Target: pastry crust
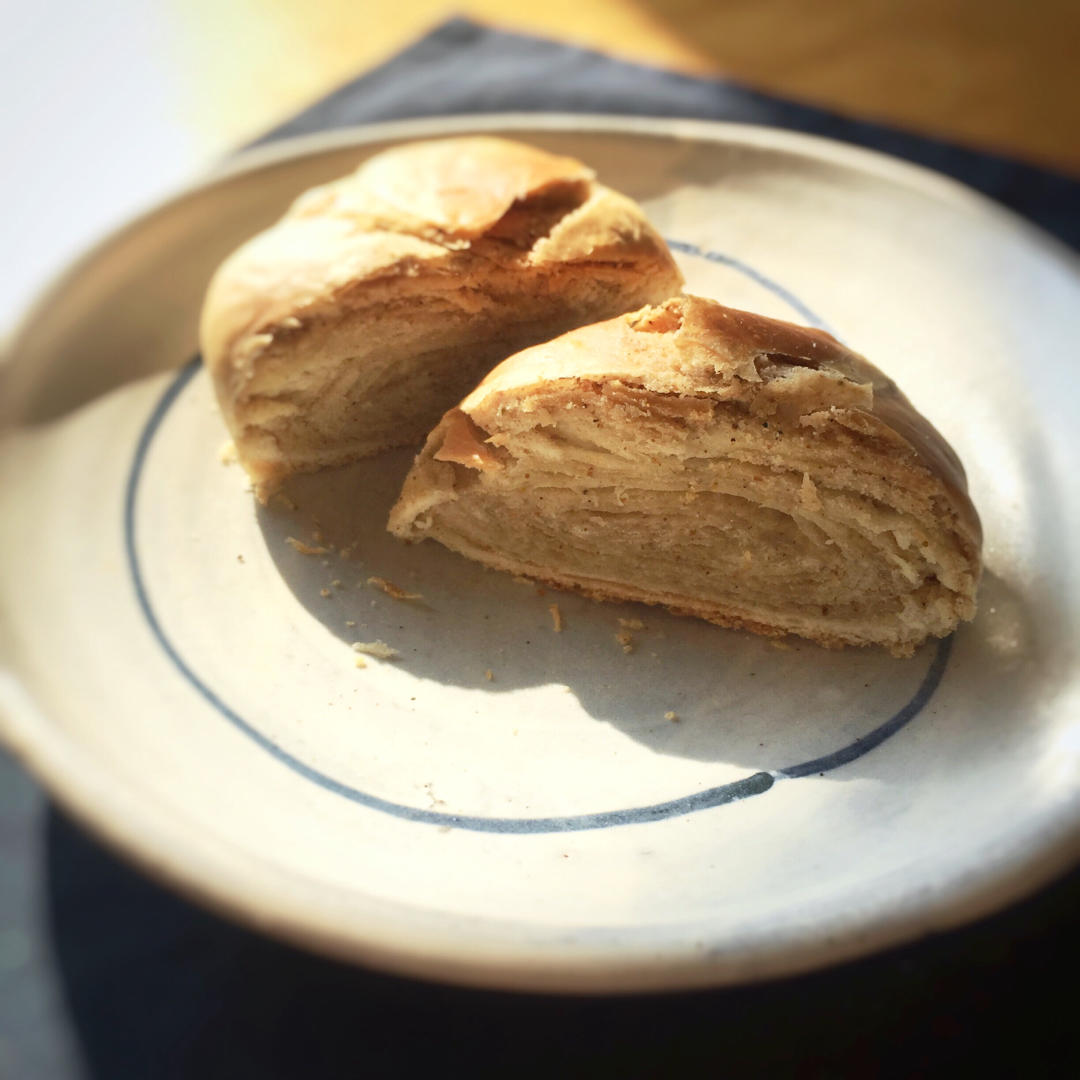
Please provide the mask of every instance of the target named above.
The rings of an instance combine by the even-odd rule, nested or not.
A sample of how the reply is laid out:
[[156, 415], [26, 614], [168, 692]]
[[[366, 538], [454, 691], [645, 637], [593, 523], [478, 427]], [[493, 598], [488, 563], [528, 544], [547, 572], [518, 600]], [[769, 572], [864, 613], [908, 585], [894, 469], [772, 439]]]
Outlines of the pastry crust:
[[575, 331], [509, 358], [441, 420], [418, 457], [390, 516], [389, 529], [404, 540], [429, 537], [491, 566], [605, 599], [637, 600], [767, 635], [796, 634], [828, 646], [879, 644], [905, 656], [930, 635], [943, 636], [974, 615], [982, 533], [959, 460], [944, 439], [882, 372], [828, 334], [687, 296]]
[[209, 287], [201, 322], [201, 348], [239, 457], [264, 501], [287, 475], [342, 463], [422, 439], [441, 414], [490, 368], [511, 353], [577, 326], [668, 298], [681, 288], [681, 277], [663, 241], [631, 200], [599, 184], [583, 163], [491, 136], [408, 144], [374, 156], [351, 175], [303, 194], [279, 222], [244, 245], [222, 264]]

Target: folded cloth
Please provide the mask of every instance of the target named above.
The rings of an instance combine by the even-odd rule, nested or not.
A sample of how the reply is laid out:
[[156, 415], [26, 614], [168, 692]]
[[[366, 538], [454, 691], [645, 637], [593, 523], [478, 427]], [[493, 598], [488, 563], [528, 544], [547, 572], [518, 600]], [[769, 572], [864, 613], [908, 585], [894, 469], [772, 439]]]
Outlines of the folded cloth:
[[1080, 181], [1032, 165], [774, 97], [725, 80], [695, 78], [618, 60], [597, 52], [484, 27], [463, 19], [452, 19], [376, 70], [348, 83], [257, 140], [264, 143], [281, 137], [372, 122], [423, 116], [501, 112], [574, 112], [724, 120], [786, 128], [833, 138], [904, 158], [956, 178], [1029, 218], [1076, 248], [1080, 248]]

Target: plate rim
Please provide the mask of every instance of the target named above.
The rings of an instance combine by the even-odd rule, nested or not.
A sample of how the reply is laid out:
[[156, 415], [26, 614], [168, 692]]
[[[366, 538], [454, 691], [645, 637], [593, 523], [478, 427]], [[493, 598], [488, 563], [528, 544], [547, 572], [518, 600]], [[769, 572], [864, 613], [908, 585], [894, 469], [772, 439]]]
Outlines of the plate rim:
[[[1044, 845], [950, 886], [922, 904], [909, 903], [825, 931], [819, 926], [796, 941], [709, 956], [660, 954], [652, 960], [584, 948], [553, 950], [547, 945], [509, 949], [504, 943], [480, 957], [475, 940], [463, 945], [453, 933], [423, 934], [406, 918], [361, 934], [355, 924], [338, 929], [314, 907], [283, 902], [271, 886], [277, 874], [271, 867], [262, 887], [253, 890], [249, 867], [233, 873], [214, 846], [236, 851], [225, 841], [176, 847], [161, 843], [172, 817], [183, 828], [185, 820], [163, 806], [138, 804], [138, 786], [110, 783], [108, 766], [49, 722], [5, 656], [0, 671], [0, 740], [29, 773], [82, 825], [153, 878], [219, 914], [335, 959], [347, 959], [391, 972], [465, 985], [524, 991], [622, 993], [722, 986], [797, 974], [857, 958], [968, 923], [1035, 892], [1080, 860], [1080, 815], [1061, 823]], [[321, 153], [383, 142], [495, 130], [521, 133], [622, 134], [780, 149], [871, 173], [949, 203], [972, 206], [1015, 231], [1079, 279], [1080, 259], [1067, 245], [1019, 215], [956, 180], [880, 152], [805, 133], [732, 122], [558, 113], [490, 113], [394, 121], [297, 136], [248, 148], [110, 230], [62, 267], [25, 308], [3, 348], [0, 370], [73, 273], [83, 273], [116, 244], [180, 202], [222, 183], [275, 165]], [[7, 644], [7, 620], [0, 619], [0, 633]]]

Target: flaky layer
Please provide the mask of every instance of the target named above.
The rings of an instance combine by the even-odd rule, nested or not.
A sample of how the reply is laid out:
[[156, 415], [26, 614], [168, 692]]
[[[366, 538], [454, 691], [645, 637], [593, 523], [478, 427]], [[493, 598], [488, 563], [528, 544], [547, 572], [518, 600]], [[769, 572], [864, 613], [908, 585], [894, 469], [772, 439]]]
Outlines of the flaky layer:
[[479, 138], [415, 144], [377, 155], [349, 177], [304, 194], [279, 223], [242, 247], [221, 266], [208, 291], [201, 329], [203, 353], [240, 458], [264, 498], [283, 477], [418, 440], [491, 366], [511, 353], [577, 326], [666, 298], [679, 290], [682, 280], [665, 245], [632, 201], [594, 182], [591, 171], [579, 163], [502, 139]]
[[[794, 327], [761, 319], [749, 348], [731, 333], [701, 332], [702, 323], [725, 325], [716, 304], [689, 298], [584, 330], [510, 359], [439, 424], [413, 468], [389, 524], [404, 539], [432, 538], [487, 564], [606, 598], [637, 600], [768, 634], [794, 633], [829, 645], [877, 643], [905, 655], [929, 635], [945, 635], [973, 613], [978, 570], [977, 518], [957, 486], [964, 478], [935, 472], [931, 460], [956, 461], [943, 445], [923, 453], [875, 417], [872, 384], [857, 381], [858, 359], [830, 339], [805, 331], [821, 353], [812, 365], [792, 351]], [[908, 404], [905, 427], [933, 432]]]

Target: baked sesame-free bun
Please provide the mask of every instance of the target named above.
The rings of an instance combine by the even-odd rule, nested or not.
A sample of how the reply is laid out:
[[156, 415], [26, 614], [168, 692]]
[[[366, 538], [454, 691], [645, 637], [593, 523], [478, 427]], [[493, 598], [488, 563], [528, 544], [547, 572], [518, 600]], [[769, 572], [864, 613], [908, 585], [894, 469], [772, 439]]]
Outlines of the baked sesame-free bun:
[[828, 646], [880, 644], [903, 656], [930, 635], [944, 636], [974, 614], [982, 534], [959, 460], [945, 441], [884, 374], [828, 334], [687, 296], [578, 330], [509, 358], [442, 419], [419, 454], [390, 517], [390, 531], [404, 539], [434, 538], [454, 550], [494, 567], [605, 599], [637, 600], [767, 635], [797, 634]]
[[351, 175], [303, 194], [279, 222], [238, 249], [219, 268], [209, 288], [202, 316], [200, 344], [239, 457], [264, 500], [286, 475], [345, 463], [387, 448], [422, 440], [441, 415], [500, 359], [577, 326], [666, 299], [681, 289], [681, 277], [666, 246], [633, 201], [595, 182], [592, 171], [578, 161], [498, 138], [472, 137], [409, 144], [377, 154]]

